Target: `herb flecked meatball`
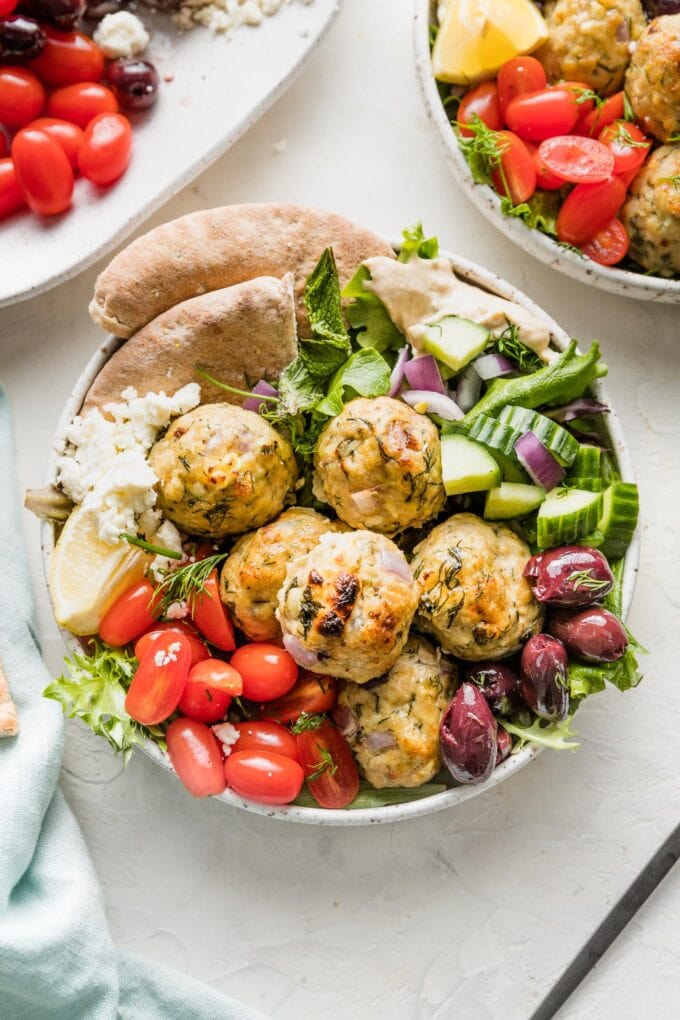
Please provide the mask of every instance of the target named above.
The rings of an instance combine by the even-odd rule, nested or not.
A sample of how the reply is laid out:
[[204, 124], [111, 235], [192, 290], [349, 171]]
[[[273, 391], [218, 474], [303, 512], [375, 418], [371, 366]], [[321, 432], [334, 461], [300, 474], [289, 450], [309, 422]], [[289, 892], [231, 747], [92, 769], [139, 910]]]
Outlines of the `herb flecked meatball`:
[[630, 254], [645, 270], [667, 277], [680, 276], [680, 145], [660, 147], [651, 155], [633, 182], [630, 195], [622, 211], [621, 217], [630, 238]]
[[669, 141], [680, 133], [680, 14], [657, 17], [648, 26], [635, 50], [626, 76], [625, 89], [635, 115], [646, 131], [662, 142]]
[[192, 535], [218, 538], [247, 531], [264, 524], [280, 513], [297, 476], [296, 461], [290, 444], [257, 414], [232, 405], [219, 403], [203, 405], [175, 420], [164, 437], [155, 444], [149, 455], [149, 463], [158, 478], [159, 505], [166, 517], [180, 529]]

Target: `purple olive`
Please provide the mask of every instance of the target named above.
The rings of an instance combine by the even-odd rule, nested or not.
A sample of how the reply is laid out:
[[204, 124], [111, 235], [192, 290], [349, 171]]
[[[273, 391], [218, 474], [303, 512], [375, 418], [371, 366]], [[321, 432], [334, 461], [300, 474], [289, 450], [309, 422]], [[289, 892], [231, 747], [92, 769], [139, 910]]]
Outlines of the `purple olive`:
[[492, 711], [495, 715], [508, 716], [518, 707], [518, 700], [519, 680], [517, 675], [510, 667], [494, 662], [482, 662], [466, 667], [466, 680], [476, 685], [482, 692], [487, 700]]
[[85, 0], [25, 0], [25, 8], [36, 18], [63, 30], [72, 30], [85, 10]]
[[567, 546], [547, 551], [530, 558], [523, 573], [534, 581], [533, 595], [539, 602], [562, 607], [583, 607], [599, 601], [612, 589], [615, 580], [606, 558], [599, 550], [577, 546]]
[[618, 660], [625, 654], [628, 644], [628, 639], [625, 629], [616, 616], [602, 607], [595, 606], [576, 612], [555, 611], [549, 618], [547, 630], [564, 644], [569, 653], [588, 662], [610, 662]]
[[513, 743], [511, 735], [501, 727], [499, 727], [497, 735], [497, 747], [496, 766], [498, 765], [509, 757], [512, 749]]
[[42, 50], [46, 41], [46, 34], [36, 21], [21, 14], [14, 14], [0, 19], [0, 58], [11, 60], [29, 59], [37, 56]]
[[569, 709], [569, 697], [567, 681], [568, 659], [564, 645], [554, 637], [547, 634], [539, 634], [529, 639], [524, 646], [521, 657], [520, 692], [525, 702], [540, 718], [555, 722], [561, 721], [567, 716]]
[[134, 58], [122, 58], [114, 61], [108, 66], [106, 74], [107, 80], [118, 101], [123, 108], [133, 110], [140, 110], [147, 109], [155, 103], [158, 97], [159, 83], [158, 73], [154, 65], [148, 61]]
[[440, 743], [443, 760], [454, 779], [461, 783], [479, 783], [488, 779], [495, 766], [497, 757], [497, 724], [483, 694], [473, 683], [464, 682], [459, 688], [443, 717], [440, 734]]

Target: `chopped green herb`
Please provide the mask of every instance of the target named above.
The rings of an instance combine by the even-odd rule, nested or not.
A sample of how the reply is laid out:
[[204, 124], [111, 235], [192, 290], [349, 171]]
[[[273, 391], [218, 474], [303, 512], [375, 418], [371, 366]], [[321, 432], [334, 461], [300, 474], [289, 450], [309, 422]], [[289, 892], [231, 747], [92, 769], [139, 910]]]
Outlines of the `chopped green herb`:
[[174, 602], [188, 602], [189, 606], [193, 608], [196, 598], [203, 593], [208, 580], [213, 570], [226, 559], [228, 553], [220, 553], [164, 572], [164, 576], [155, 593], [161, 598], [161, 607], [164, 612]]
[[291, 729], [292, 734], [297, 734], [319, 728], [325, 721], [325, 715], [305, 712], [302, 712]]
[[278, 397], [256, 394], [254, 394], [250, 391], [243, 390], [222, 382], [211, 375], [204, 369], [198, 365], [195, 370], [196, 374], [213, 385], [225, 391], [244, 398], [249, 398], [255, 396], [264, 401], [276, 404], [280, 402]]
[[181, 560], [184, 554], [180, 552], [155, 545], [141, 538], [125, 533], [120, 533], [119, 538], [125, 541], [129, 544], [140, 548], [155, 555], [173, 559]]
[[[492, 184], [492, 174], [497, 170], [502, 173], [501, 162], [502, 156], [508, 147], [509, 143], [499, 138], [498, 133], [489, 128], [476, 113], [470, 118], [465, 127], [472, 132], [472, 136], [464, 136], [458, 127], [454, 126], [460, 147], [467, 161], [476, 184]], [[510, 190], [504, 185], [504, 190], [507, 194]]]
[[523, 343], [519, 337], [519, 327], [515, 324], [511, 324], [497, 337], [495, 337], [492, 345], [500, 353], [512, 360], [523, 374], [534, 372], [541, 368], [543, 364], [537, 354]]
[[319, 746], [318, 749], [322, 760], [318, 762], [313, 773], [305, 777], [310, 782], [318, 779], [327, 772], [334, 775], [338, 767], [329, 750]]

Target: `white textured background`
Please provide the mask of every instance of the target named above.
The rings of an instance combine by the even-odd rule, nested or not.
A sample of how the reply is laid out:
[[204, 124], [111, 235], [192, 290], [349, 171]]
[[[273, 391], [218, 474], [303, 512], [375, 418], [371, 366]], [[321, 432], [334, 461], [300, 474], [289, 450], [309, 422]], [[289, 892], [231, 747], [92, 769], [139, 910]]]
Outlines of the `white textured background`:
[[[331, 207], [391, 235], [418, 217], [446, 246], [490, 267], [527, 291], [577, 337], [601, 339], [611, 374], [606, 386], [620, 409], [639, 473], [644, 521], [642, 566], [631, 626], [649, 650], [646, 683], [624, 697], [613, 690], [592, 700], [577, 720], [584, 745], [576, 755], [548, 753], [506, 784], [449, 812], [389, 827], [316, 830], [248, 815], [217, 803], [192, 802], [169, 776], [138, 754], [124, 774], [106, 747], [77, 724], [69, 724], [63, 786], [87, 838], [99, 874], [114, 937], [124, 946], [194, 974], [284, 1020], [306, 1016], [361, 1020], [366, 1017], [524, 1020], [680, 816], [678, 773], [678, 685], [680, 442], [680, 309], [647, 305], [590, 290], [542, 266], [505, 241], [457, 191], [423, 111], [413, 69], [410, 0], [347, 0], [340, 17], [300, 79], [256, 127], [194, 185], [159, 211], [153, 223], [205, 206], [238, 201], [289, 200]], [[71, 385], [100, 336], [86, 314], [96, 269], [40, 298], [0, 313], [2, 378], [14, 403], [21, 484], [40, 485], [50, 436]], [[680, 959], [677, 936], [678, 878], [672, 875], [563, 1013], [563, 1017], [677, 1017]], [[63, 653], [41, 579], [37, 522], [25, 519], [47, 662], [57, 671]], [[273, 151], [282, 138], [287, 151]]]

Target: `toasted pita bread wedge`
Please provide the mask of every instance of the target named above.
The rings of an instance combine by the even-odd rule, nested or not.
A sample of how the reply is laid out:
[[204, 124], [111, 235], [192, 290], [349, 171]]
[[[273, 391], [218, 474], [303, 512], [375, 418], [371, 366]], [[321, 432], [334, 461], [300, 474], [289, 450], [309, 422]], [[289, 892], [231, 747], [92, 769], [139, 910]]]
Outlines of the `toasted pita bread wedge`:
[[94, 321], [118, 337], [127, 338], [173, 306], [194, 297], [262, 276], [281, 276], [290, 271], [294, 275], [296, 306], [300, 336], [308, 335], [308, 321], [301, 297], [305, 281], [325, 248], [332, 245], [342, 286], [350, 279], [362, 261], [371, 256], [394, 254], [382, 239], [336, 214], [302, 206], [275, 204], [252, 204], [221, 207], [192, 213], [157, 227], [133, 242], [117, 255], [98, 277], [89, 310]]
[[243, 397], [229, 394], [196, 375], [198, 366], [222, 382], [240, 389], [249, 389], [261, 378], [275, 379], [297, 353], [293, 276], [289, 273], [281, 279], [262, 277], [186, 300], [172, 307], [140, 330], [111, 357], [101, 371], [87, 394], [81, 413], [120, 399], [121, 392], [129, 385], [147, 392], [166, 392], [169, 396], [189, 382], [200, 382], [203, 403], [222, 401], [243, 404]]
[[6, 677], [0, 663], [0, 738], [15, 736], [19, 731], [19, 722], [15, 706], [11, 698]]

